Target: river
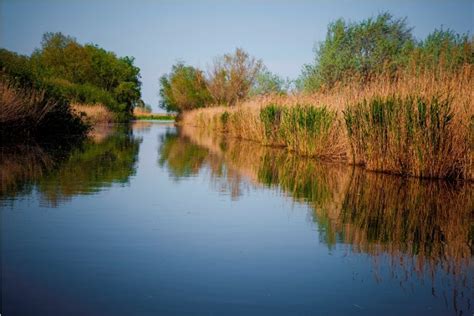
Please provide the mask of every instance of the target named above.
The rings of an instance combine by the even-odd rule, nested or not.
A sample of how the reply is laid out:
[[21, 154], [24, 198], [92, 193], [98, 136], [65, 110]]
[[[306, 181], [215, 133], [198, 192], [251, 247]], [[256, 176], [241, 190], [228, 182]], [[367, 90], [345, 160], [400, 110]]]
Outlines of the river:
[[366, 172], [357, 168], [334, 164], [323, 164], [311, 159], [298, 157], [283, 150], [206, 134], [189, 128], [179, 129], [171, 124], [139, 122], [132, 125], [98, 129], [84, 144], [64, 148], [28, 146], [0, 149], [1, 275], [1, 315], [408, 315], [471, 315], [474, 311], [474, 274], [473, 251], [474, 227], [474, 189], [472, 184], [417, 180]]

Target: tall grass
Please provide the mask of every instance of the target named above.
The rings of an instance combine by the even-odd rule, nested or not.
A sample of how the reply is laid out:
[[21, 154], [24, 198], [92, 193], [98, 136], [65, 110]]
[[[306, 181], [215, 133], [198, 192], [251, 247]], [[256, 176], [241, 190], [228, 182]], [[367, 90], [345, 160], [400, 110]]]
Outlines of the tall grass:
[[448, 98], [434, 96], [430, 98], [416, 97], [404, 97], [389, 96], [384, 98], [375, 98], [363, 101], [347, 108], [343, 113], [354, 161], [365, 165], [372, 170], [387, 171], [404, 175], [433, 178], [465, 178], [468, 174], [468, 164], [466, 160], [469, 154], [468, 134], [464, 133], [462, 123], [455, 116], [452, 101]]
[[87, 130], [87, 126], [83, 124], [77, 115], [71, 111], [69, 105], [66, 101], [51, 94], [49, 91], [32, 87], [19, 87], [2, 78], [2, 74], [0, 71], [0, 135], [3, 142], [13, 141], [18, 139], [31, 138], [38, 138], [54, 137], [54, 138], [83, 136]]
[[355, 82], [320, 91], [314, 94], [276, 95], [249, 99], [233, 107], [222, 106], [199, 109], [183, 113], [181, 124], [195, 126], [204, 129], [227, 133], [229, 136], [256, 141], [266, 145], [282, 146], [299, 154], [323, 159], [340, 160], [353, 164], [360, 164], [371, 170], [418, 177], [437, 178], [455, 178], [474, 179], [474, 79], [474, 65], [465, 65], [460, 72], [438, 72], [399, 73], [394, 80], [393, 75], [381, 75], [369, 84]]
[[83, 104], [75, 103], [70, 105], [74, 112], [81, 117], [82, 120], [88, 124], [93, 125], [101, 123], [111, 123], [116, 121], [116, 117], [114, 113], [105, 106], [101, 104]]
[[281, 144], [289, 149], [300, 153], [307, 156], [314, 156], [324, 159], [340, 159], [344, 154], [344, 147], [338, 146], [340, 131], [340, 127], [339, 122], [336, 118], [336, 112], [331, 110], [324, 106], [317, 107], [310, 105], [298, 105], [291, 107], [280, 106], [275, 104], [270, 104], [260, 109], [260, 116], [264, 129], [264, 143], [271, 144]]

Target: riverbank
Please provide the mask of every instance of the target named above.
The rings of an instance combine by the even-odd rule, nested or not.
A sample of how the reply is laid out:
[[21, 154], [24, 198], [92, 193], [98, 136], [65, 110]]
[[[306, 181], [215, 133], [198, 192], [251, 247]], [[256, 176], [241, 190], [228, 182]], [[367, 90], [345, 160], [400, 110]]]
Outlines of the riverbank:
[[265, 145], [283, 147], [299, 155], [315, 157], [321, 160], [341, 161], [362, 166], [369, 170], [422, 178], [474, 179], [473, 133], [474, 123], [474, 98], [473, 65], [466, 65], [461, 71], [454, 73], [428, 73], [401, 77], [396, 80], [380, 77], [365, 86], [355, 83], [312, 94], [299, 94], [284, 96], [266, 96], [249, 99], [231, 107], [224, 106], [199, 109], [184, 112], [180, 124], [192, 126], [237, 138], [252, 140]]
[[55, 94], [53, 90], [30, 87], [19, 87], [3, 79], [3, 75], [0, 71], [0, 137], [3, 144], [8, 143], [31, 141], [45, 141], [53, 139], [66, 138], [81, 138], [85, 136], [89, 128], [72, 110], [68, 102]]
[[134, 115], [133, 119], [138, 120], [149, 120], [168, 121], [175, 121], [176, 119], [176, 115], [160, 113], [140, 113], [142, 114], [138, 114]]

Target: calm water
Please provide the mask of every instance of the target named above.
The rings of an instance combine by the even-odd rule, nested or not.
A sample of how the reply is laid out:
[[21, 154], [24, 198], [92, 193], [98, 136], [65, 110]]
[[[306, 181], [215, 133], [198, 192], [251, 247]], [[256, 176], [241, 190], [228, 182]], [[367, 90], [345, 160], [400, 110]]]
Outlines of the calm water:
[[474, 221], [474, 186], [441, 182], [423, 182], [379, 175], [337, 165], [321, 165], [312, 160], [299, 158], [280, 150], [263, 147], [252, 143], [218, 139], [189, 130], [178, 130], [171, 125], [142, 122], [132, 126], [101, 130], [81, 146], [56, 150], [34, 147], [3, 148], [0, 156], [1, 274], [1, 316], [22, 315], [306, 315], [471, 315], [474, 310], [474, 270], [473, 255]]

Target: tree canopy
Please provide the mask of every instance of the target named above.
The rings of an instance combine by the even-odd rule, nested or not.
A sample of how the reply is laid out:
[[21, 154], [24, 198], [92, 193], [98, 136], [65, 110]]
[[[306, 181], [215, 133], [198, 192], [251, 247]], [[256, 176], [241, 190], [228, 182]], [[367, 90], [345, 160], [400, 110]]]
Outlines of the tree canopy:
[[332, 87], [336, 84], [356, 80], [367, 83], [379, 74], [395, 75], [397, 71], [406, 70], [411, 66], [417, 71], [424, 69], [441, 67], [447, 70], [455, 70], [466, 62], [473, 63], [472, 43], [466, 35], [459, 35], [449, 30], [436, 30], [423, 41], [417, 41], [412, 34], [412, 29], [408, 26], [405, 18], [398, 19], [387, 13], [381, 13], [375, 17], [352, 23], [339, 19], [329, 25], [325, 40], [318, 44], [315, 49], [315, 59], [313, 64], [304, 65], [302, 73], [297, 85], [300, 90], [309, 91]]
[[24, 79], [37, 86], [47, 86], [71, 102], [86, 103], [92, 104], [99, 103], [103, 104], [116, 113], [124, 117], [130, 114], [134, 106], [139, 102], [141, 95], [140, 69], [134, 65], [134, 57], [118, 57], [115, 53], [107, 51], [94, 44], [79, 44], [75, 38], [59, 33], [45, 33], [41, 42], [41, 47], [35, 50], [31, 56], [19, 56], [4, 50], [0, 56], [0, 64], [5, 72], [11, 74], [10, 79], [16, 81]]
[[160, 77], [160, 107], [170, 112], [180, 112], [211, 105], [220, 105], [233, 106], [239, 101], [249, 96], [253, 95], [285, 92], [287, 83], [276, 75], [271, 73], [263, 64], [261, 60], [256, 59], [238, 47], [234, 53], [226, 54], [215, 59], [207, 74], [199, 69], [180, 62], [173, 66], [170, 73]]

